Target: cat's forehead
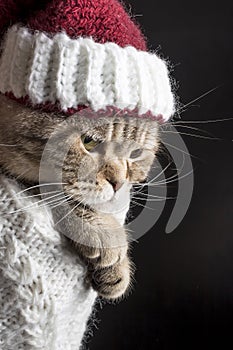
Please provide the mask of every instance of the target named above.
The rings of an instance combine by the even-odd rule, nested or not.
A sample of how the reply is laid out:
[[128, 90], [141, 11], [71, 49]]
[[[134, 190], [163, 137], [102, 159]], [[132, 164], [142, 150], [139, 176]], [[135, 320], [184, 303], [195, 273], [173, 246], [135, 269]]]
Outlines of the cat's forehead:
[[38, 138], [43, 137], [48, 139], [53, 133], [60, 132], [64, 132], [64, 137], [71, 132], [78, 134], [86, 135], [109, 142], [115, 141], [118, 142], [133, 141], [144, 147], [154, 147], [158, 140], [159, 123], [153, 120], [125, 114], [124, 116], [112, 115], [106, 115], [101, 118], [98, 114], [92, 113], [92, 117], [83, 116], [81, 112], [77, 113], [70, 117], [66, 117], [55, 113], [47, 113], [36, 110], [32, 110], [13, 101], [9, 101], [5, 96], [0, 96], [0, 105], [1, 123], [6, 128], [12, 128], [20, 136], [27, 135], [34, 136]]
[[142, 146], [146, 146], [150, 147], [150, 145], [153, 147], [158, 137], [158, 133], [159, 127], [158, 122], [148, 119], [136, 117], [126, 117], [128, 116], [120, 117], [101, 117], [96, 119], [83, 117], [79, 116], [73, 116], [72, 118], [68, 118], [67, 122], [71, 124], [73, 129], [81, 134], [85, 134], [89, 136], [109, 142], [117, 142], [132, 141]]

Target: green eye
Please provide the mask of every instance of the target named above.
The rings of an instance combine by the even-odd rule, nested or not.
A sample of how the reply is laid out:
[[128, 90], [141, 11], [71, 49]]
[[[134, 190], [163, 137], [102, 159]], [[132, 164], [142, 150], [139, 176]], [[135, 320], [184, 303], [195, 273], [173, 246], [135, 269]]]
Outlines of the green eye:
[[94, 149], [100, 142], [95, 140], [91, 137], [90, 136], [82, 135], [81, 138], [82, 141], [84, 146], [88, 152], [89, 151], [90, 151]]

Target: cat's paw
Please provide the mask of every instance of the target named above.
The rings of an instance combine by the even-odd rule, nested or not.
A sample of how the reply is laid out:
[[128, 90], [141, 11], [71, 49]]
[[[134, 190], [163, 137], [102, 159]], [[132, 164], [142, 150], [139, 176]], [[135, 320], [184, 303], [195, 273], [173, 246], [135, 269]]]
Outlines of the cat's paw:
[[85, 245], [77, 244], [76, 243], [76, 248], [77, 248], [82, 259], [83, 260], [92, 268], [98, 268], [98, 269], [110, 267], [118, 263], [121, 263], [125, 258], [127, 253], [128, 247], [128, 243], [123, 246], [118, 247], [114, 248], [104, 248], [90, 247]]
[[99, 269], [91, 270], [89, 272], [89, 279], [92, 285], [93, 289], [97, 291], [99, 295], [107, 299], [111, 299], [112, 300], [120, 298], [126, 293], [129, 288], [131, 283], [132, 267], [129, 260], [127, 255], [122, 261], [117, 263], [112, 266]]

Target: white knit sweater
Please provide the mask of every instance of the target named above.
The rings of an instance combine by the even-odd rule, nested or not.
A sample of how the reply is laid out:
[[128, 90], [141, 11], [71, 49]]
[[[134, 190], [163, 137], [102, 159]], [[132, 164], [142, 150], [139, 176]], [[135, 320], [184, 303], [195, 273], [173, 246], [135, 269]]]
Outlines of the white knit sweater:
[[[0, 350], [32, 350], [36, 349], [51, 350], [78, 350], [80, 346], [96, 296], [95, 292], [84, 285], [85, 268], [81, 263], [72, 247], [67, 243], [66, 239], [53, 228], [53, 222], [51, 214], [48, 208], [39, 208], [37, 204], [31, 205], [37, 201], [33, 198], [24, 198], [26, 193], [18, 194], [22, 190], [14, 180], [7, 179], [4, 175], [0, 175]], [[26, 211], [19, 210], [24, 206], [28, 207]]]

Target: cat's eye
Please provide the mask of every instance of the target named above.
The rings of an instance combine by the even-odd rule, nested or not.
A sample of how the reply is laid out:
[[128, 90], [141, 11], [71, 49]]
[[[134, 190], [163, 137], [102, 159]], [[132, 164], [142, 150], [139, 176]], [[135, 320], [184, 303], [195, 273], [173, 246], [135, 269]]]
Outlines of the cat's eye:
[[89, 151], [93, 150], [100, 142], [100, 141], [95, 140], [91, 137], [86, 135], [82, 135], [81, 138], [83, 144], [86, 150]]
[[143, 151], [142, 149], [137, 149], [133, 151], [132, 151], [130, 155], [131, 160], [132, 159], [135, 159], [141, 156]]

